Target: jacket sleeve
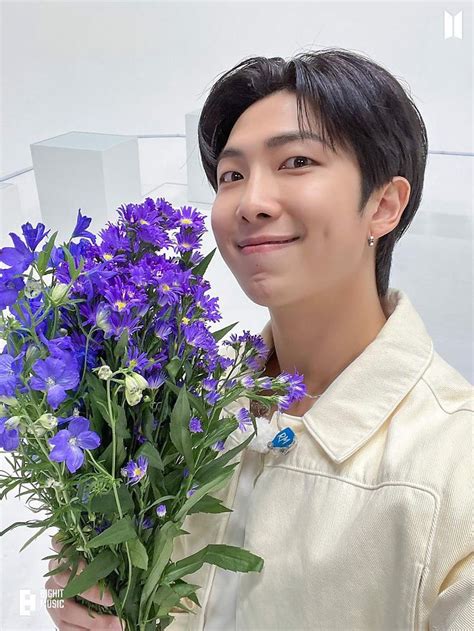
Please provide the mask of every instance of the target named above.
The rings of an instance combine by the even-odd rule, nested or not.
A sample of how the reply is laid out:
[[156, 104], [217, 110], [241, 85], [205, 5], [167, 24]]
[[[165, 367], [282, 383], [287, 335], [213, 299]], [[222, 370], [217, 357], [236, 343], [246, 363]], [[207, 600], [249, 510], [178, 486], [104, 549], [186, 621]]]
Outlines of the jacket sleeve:
[[429, 626], [429, 631], [465, 631], [474, 629], [474, 553], [471, 553], [453, 567], [443, 584], [443, 588], [438, 595], [428, 620]]

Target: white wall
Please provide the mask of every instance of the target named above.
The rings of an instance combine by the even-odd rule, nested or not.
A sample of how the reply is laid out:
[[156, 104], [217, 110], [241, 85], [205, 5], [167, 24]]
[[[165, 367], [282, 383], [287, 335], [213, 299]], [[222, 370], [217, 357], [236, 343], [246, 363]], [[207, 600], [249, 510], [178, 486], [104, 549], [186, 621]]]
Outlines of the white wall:
[[[288, 57], [301, 51], [329, 46], [339, 46], [368, 54], [392, 72], [411, 92], [426, 122], [431, 151], [472, 153], [472, 5], [468, 3], [433, 2], [173, 2], [2, 2], [1, 7], [2, 71], [0, 176], [31, 166], [29, 144], [73, 130], [117, 134], [185, 133], [184, 115], [202, 105], [212, 84], [221, 73], [249, 55]], [[472, 213], [472, 156], [431, 154], [428, 161], [423, 202], [415, 221], [395, 251], [391, 286], [404, 288], [424, 319], [438, 351], [472, 382]], [[4, 631], [16, 629], [54, 629], [46, 614], [38, 607], [30, 617], [19, 617], [19, 589], [29, 589], [39, 598], [47, 563], [38, 560], [48, 553], [48, 539], [45, 535], [19, 555], [18, 550], [31, 531], [17, 530], [0, 540], [2, 557], [0, 595], [0, 628]], [[185, 139], [140, 140], [140, 161], [143, 195], [163, 196], [175, 205], [187, 203]], [[258, 329], [267, 319], [267, 311], [248, 301], [216, 253], [209, 276], [225, 322], [240, 321], [235, 330]], [[27, 220], [41, 220], [33, 173], [29, 172], [8, 181], [15, 186], [19, 207], [13, 215], [7, 204], [1, 207], [0, 247], [9, 241], [8, 232]], [[463, 39], [444, 39], [444, 9], [454, 14], [463, 10]], [[17, 499], [1, 504], [3, 527], [22, 515], [31, 516]], [[204, 238], [204, 252], [215, 246], [211, 232]], [[196, 205], [209, 216], [210, 205]]]

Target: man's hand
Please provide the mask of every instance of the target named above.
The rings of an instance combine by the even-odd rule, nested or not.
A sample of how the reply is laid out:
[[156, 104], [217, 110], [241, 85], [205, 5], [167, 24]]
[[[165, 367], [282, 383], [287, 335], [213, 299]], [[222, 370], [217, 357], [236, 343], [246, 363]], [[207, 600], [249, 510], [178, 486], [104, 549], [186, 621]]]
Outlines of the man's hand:
[[[125, 622], [122, 626], [118, 617], [110, 615], [99, 614], [94, 612], [89, 613], [87, 608], [78, 604], [73, 599], [64, 599], [64, 606], [60, 608], [47, 607], [48, 612], [59, 631], [100, 631], [104, 630], [121, 631], [125, 628]], [[106, 607], [114, 605], [111, 593], [105, 590], [101, 599], [99, 585], [94, 585], [83, 593], [81, 597], [92, 602]], [[67, 570], [49, 577], [45, 585], [46, 589], [57, 590], [65, 587], [69, 579], [71, 572]], [[63, 561], [59, 562], [52, 558], [49, 562], [49, 572], [59, 566]], [[52, 542], [53, 548], [56, 552], [60, 552], [62, 546], [53, 537]], [[86, 567], [85, 561], [80, 560], [78, 568], [78, 575]]]

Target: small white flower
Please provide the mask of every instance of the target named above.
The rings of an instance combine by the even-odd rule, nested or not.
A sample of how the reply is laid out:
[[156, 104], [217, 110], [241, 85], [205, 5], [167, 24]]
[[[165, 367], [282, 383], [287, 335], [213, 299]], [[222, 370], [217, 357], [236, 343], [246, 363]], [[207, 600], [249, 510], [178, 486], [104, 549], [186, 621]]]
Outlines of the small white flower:
[[37, 423], [43, 428], [48, 431], [49, 431], [55, 428], [58, 424], [57, 419], [54, 415], [49, 413], [45, 413], [40, 417], [38, 418]]
[[97, 310], [96, 315], [96, 319], [95, 317], [97, 327], [106, 332], [111, 328], [108, 319], [109, 313], [106, 307], [102, 306]]
[[13, 416], [8, 419], [5, 423], [5, 428], [9, 430], [18, 428], [18, 425], [19, 427], [21, 421], [21, 417], [17, 416]]
[[54, 305], [58, 306], [67, 302], [69, 294], [69, 286], [63, 283], [57, 283], [53, 288], [51, 292], [51, 300]]
[[104, 365], [99, 368], [99, 369], [97, 373], [99, 378], [105, 380], [106, 380], [110, 379], [113, 373], [111, 369], [108, 365]]
[[131, 406], [138, 404], [142, 398], [142, 393], [144, 389], [148, 387], [148, 382], [142, 376], [137, 373], [131, 372], [133, 373], [125, 375], [125, 394], [127, 402]]
[[137, 385], [140, 390], [143, 390], [149, 387], [149, 385], [146, 379], [141, 375], [137, 373], [133, 372], [129, 376], [135, 381]]
[[27, 280], [24, 291], [25, 295], [28, 299], [32, 299], [38, 296], [41, 292], [42, 286], [39, 280], [31, 278]]

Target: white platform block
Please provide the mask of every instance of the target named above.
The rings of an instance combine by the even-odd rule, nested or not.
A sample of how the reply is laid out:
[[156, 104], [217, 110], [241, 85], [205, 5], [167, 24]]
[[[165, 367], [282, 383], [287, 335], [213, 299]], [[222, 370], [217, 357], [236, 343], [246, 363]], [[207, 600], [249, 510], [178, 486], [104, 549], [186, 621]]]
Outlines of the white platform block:
[[187, 155], [187, 172], [188, 192], [187, 197], [189, 202], [195, 203], [212, 204], [215, 197], [215, 193], [208, 181], [201, 161], [198, 140], [198, 124], [201, 113], [201, 108], [185, 114], [186, 151]]
[[0, 184], [0, 247], [12, 247], [12, 242], [9, 236], [9, 232], [18, 232], [18, 218], [22, 216], [22, 211], [19, 192], [17, 185], [13, 183], [4, 182]]
[[108, 220], [116, 221], [117, 216], [116, 209], [123, 204], [141, 202], [141, 194], [138, 143], [136, 136], [115, 135], [83, 132], [71, 132], [32, 144], [30, 146], [43, 224], [54, 231], [59, 230], [58, 242], [68, 240], [75, 226], [78, 210], [84, 215], [92, 218], [90, 230], [96, 232], [105, 226]]

